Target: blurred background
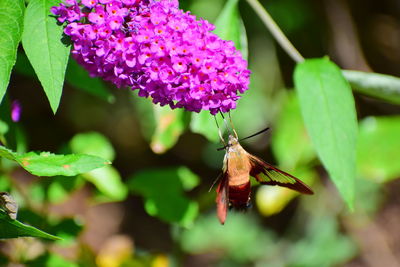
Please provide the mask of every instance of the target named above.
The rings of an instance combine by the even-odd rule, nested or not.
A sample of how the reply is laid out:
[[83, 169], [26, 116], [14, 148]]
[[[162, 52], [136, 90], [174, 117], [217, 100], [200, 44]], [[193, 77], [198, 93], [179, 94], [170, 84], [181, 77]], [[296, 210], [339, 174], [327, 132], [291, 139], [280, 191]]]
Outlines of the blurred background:
[[[53, 115], [45, 95], [22, 50], [12, 76], [7, 98], [1, 106], [1, 117], [6, 117], [11, 101], [18, 100], [23, 108], [20, 122], [9, 125], [7, 136], [11, 148], [21, 152], [34, 150], [61, 153], [84, 153], [97, 155], [113, 161], [113, 165], [75, 177], [37, 178], [3, 160], [0, 191], [9, 191], [20, 205], [19, 220], [61, 237], [62, 241], [51, 242], [30, 238], [22, 238], [0, 242], [0, 266], [11, 266], [228, 266], [400, 266], [400, 238], [399, 232], [400, 204], [400, 163], [398, 154], [400, 150], [400, 106], [355, 93], [359, 124], [359, 131], [355, 211], [349, 212], [316, 156], [302, 122], [292, 79], [295, 64], [276, 44], [246, 1], [240, 1], [240, 11], [247, 34], [249, 66], [252, 72], [251, 89], [245, 93], [231, 117], [240, 137], [245, 137], [270, 125], [271, 130], [242, 144], [248, 151], [298, 177], [312, 187], [315, 192], [314, 196], [299, 196], [296, 192], [276, 187], [254, 186], [252, 196], [253, 207], [246, 213], [230, 211], [225, 226], [220, 225], [216, 217], [215, 188], [208, 191], [221, 170], [224, 151], [215, 150], [220, 147], [217, 129], [211, 115], [202, 124], [192, 114], [153, 106], [149, 100], [140, 98], [129, 89], [119, 89], [95, 79], [89, 79], [86, 73], [71, 59], [60, 107], [57, 114]], [[307, 0], [270, 0], [261, 2], [305, 58], [328, 56], [343, 69], [369, 71], [400, 76], [400, 2], [396, 0]], [[213, 22], [225, 4], [224, 0], [181, 0], [180, 7]]]

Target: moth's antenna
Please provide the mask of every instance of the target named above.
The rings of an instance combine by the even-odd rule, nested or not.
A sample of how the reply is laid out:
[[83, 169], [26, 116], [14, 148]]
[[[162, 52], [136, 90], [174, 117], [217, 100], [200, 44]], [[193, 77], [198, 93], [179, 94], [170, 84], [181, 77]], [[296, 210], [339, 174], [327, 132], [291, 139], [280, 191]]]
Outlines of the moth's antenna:
[[217, 126], [218, 130], [218, 133], [222, 143], [223, 143], [223, 144], [225, 148], [226, 144], [223, 138], [220, 128], [215, 115], [214, 116], [215, 122]]
[[256, 133], [241, 139], [238, 141], [242, 141], [258, 135], [265, 132], [269, 129], [271, 128], [268, 127]]
[[230, 121], [231, 126], [236, 138], [237, 140], [238, 138], [238, 136], [234, 126], [233, 123], [231, 116], [230, 110], [228, 113]]

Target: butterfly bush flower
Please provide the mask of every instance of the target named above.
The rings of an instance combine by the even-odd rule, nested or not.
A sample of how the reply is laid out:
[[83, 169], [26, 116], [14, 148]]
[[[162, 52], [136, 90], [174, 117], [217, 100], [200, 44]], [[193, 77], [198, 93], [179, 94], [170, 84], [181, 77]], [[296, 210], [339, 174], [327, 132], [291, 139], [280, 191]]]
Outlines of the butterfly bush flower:
[[190, 111], [199, 112], [203, 110], [209, 110], [211, 114], [228, 111], [235, 108], [239, 95], [248, 89], [250, 71], [247, 68], [247, 63], [231, 41], [224, 41], [211, 31], [216, 27], [207, 21], [179, 9], [177, 0], [65, 0], [65, 3], [50, 9], [56, 15], [59, 22], [67, 24], [63, 32], [71, 38], [73, 45], [72, 54], [75, 59], [90, 72], [90, 76], [98, 76], [120, 87], [128, 86], [137, 91], [140, 97], [151, 97], [154, 104], [168, 105], [172, 108], [184, 108]]

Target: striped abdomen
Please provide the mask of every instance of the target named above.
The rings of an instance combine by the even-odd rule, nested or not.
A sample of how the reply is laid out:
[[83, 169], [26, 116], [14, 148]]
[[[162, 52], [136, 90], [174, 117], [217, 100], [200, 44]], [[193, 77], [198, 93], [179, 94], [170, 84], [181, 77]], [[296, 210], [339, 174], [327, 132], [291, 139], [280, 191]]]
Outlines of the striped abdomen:
[[229, 186], [229, 202], [231, 206], [232, 207], [236, 209], [242, 210], [248, 208], [249, 206], [251, 189], [250, 182], [247, 182], [247, 183], [240, 185], [233, 186]]

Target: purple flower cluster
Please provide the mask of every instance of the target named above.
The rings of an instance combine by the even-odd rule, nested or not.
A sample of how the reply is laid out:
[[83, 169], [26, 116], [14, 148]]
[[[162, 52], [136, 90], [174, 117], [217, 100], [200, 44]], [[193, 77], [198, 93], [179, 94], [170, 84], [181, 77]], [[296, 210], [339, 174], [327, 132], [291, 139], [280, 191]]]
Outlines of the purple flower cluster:
[[91, 76], [98, 76], [119, 86], [128, 86], [139, 90], [138, 95], [142, 97], [151, 97], [154, 103], [158, 103], [162, 106], [169, 105], [173, 108], [184, 108], [190, 111], [210, 110], [211, 114], [228, 111], [235, 108], [239, 95], [248, 89], [250, 71], [247, 68], [247, 63], [231, 41], [224, 41], [211, 32], [215, 26], [202, 19], [196, 20], [196, 17], [179, 9], [177, 0], [65, 0], [65, 4], [53, 7], [51, 11], [58, 17], [58, 22], [67, 23], [64, 31], [71, 39], [73, 43], [72, 53], [75, 59], [89, 71]]

